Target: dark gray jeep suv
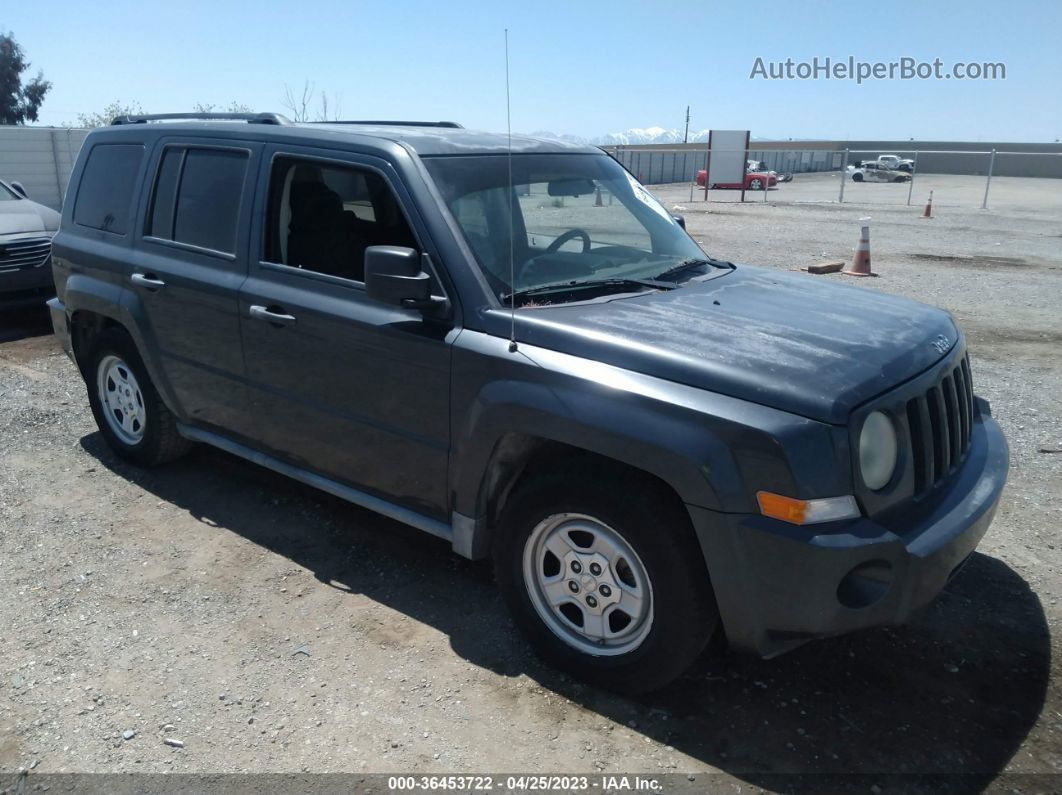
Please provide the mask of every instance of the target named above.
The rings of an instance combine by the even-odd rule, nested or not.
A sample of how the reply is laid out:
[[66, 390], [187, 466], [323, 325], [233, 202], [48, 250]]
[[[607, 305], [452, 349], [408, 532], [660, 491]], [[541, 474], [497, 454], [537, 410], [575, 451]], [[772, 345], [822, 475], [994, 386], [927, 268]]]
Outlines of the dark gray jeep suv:
[[963, 337], [947, 312], [870, 290], [743, 266], [706, 256], [674, 218], [619, 164], [595, 148], [469, 131], [451, 123], [367, 122], [293, 125], [274, 113], [224, 118], [133, 117], [89, 134], [76, 164], [53, 256], [58, 297], [50, 303], [55, 330], [83, 374], [98, 427], [115, 452], [143, 466], [175, 459], [195, 442], [211, 444], [441, 537], [467, 558], [493, 557], [497, 581], [519, 625], [543, 657], [578, 675], [627, 692], [656, 688], [681, 675], [719, 628], [733, 646], [769, 657], [816, 637], [903, 620], [937, 594], [971, 554], [992, 519], [1009, 468], [1006, 443], [984, 400], [975, 396]]

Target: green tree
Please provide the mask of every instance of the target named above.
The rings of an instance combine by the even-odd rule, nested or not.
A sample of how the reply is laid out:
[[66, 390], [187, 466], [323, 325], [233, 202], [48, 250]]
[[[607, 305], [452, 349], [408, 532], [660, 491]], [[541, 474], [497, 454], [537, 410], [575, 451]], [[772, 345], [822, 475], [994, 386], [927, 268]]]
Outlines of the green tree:
[[196, 103], [193, 110], [198, 113], [224, 112], [227, 113], [252, 113], [255, 111], [249, 106], [232, 100], [227, 106], [221, 106], [210, 103]]
[[[78, 114], [78, 122], [71, 126], [79, 128], [92, 128], [110, 125], [115, 117], [142, 115], [146, 113], [140, 103], [135, 101], [128, 103], [116, 100], [97, 112]], [[223, 112], [236, 113], [249, 113], [254, 111], [248, 106], [234, 101], [225, 106], [220, 106], [208, 103], [196, 103], [193, 108], [193, 112], [200, 113]]]
[[117, 100], [104, 107], [101, 111], [85, 114], [78, 114], [78, 120], [75, 127], [82, 128], [92, 128], [110, 125], [115, 117], [130, 115], [139, 115], [145, 112], [138, 101], [125, 104]]
[[42, 72], [38, 71], [37, 76], [24, 84], [22, 76], [32, 66], [25, 58], [22, 48], [10, 33], [0, 33], [0, 124], [8, 125], [23, 124], [28, 121], [34, 122], [38, 120], [38, 111], [52, 85], [49, 81], [45, 80]]

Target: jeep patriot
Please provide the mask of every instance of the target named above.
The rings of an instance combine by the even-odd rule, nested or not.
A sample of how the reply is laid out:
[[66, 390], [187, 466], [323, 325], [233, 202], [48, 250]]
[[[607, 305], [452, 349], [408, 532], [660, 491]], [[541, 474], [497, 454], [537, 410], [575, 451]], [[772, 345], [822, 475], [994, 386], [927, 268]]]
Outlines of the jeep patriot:
[[662, 687], [684, 672], [718, 630], [733, 647], [771, 657], [812, 639], [902, 621], [935, 597], [970, 556], [992, 520], [1009, 469], [1007, 445], [986, 401], [976, 396], [963, 335], [946, 311], [864, 288], [733, 263], [704, 253], [672, 215], [616, 161], [592, 146], [470, 131], [450, 122], [363, 122], [294, 124], [275, 114], [126, 116], [88, 135], [75, 166], [52, 256], [58, 298], [50, 302], [54, 330], [83, 376], [99, 431], [118, 455], [143, 467], [174, 460], [196, 443], [210, 444], [447, 540], [461, 557], [493, 559], [497, 583], [517, 623], [543, 658], [575, 675], [627, 693]]

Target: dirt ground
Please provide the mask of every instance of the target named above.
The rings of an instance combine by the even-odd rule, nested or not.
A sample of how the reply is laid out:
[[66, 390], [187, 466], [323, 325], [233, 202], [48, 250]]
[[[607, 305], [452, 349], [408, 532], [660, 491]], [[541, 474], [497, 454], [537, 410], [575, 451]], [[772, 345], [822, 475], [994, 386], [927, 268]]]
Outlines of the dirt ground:
[[485, 566], [456, 558], [444, 543], [210, 448], [153, 472], [129, 467], [110, 454], [92, 422], [82, 382], [51, 339], [42, 313], [9, 317], [0, 322], [0, 604], [0, 773], [105, 772], [427, 772], [672, 773], [700, 789], [822, 791], [822, 774], [860, 774], [838, 780], [861, 792], [966, 790], [1004, 781], [1017, 792], [1056, 791], [1062, 786], [1062, 606], [1062, 452], [1062, 213], [1049, 201], [1062, 194], [1060, 182], [1024, 179], [1017, 187], [1001, 183], [989, 211], [942, 205], [933, 220], [922, 220], [917, 207], [786, 203], [690, 204], [687, 185], [656, 187], [669, 207], [682, 207], [691, 233], [714, 256], [783, 269], [850, 257], [864, 216], [871, 215], [873, 264], [882, 277], [858, 281], [861, 286], [909, 296], [950, 309], [969, 336], [976, 392], [989, 399], [1013, 449], [1011, 477], [993, 526], [964, 573], [909, 625], [812, 643], [772, 661], [745, 658], [715, 645], [688, 676], [654, 696], [629, 700], [571, 681], [537, 662], [511, 625]]

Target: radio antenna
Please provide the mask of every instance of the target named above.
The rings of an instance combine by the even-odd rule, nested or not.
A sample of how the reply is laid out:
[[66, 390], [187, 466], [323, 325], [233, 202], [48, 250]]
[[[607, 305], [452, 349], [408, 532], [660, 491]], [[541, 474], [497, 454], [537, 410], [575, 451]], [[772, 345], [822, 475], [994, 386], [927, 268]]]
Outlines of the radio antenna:
[[512, 167], [512, 146], [509, 75], [509, 62], [508, 29], [504, 29], [505, 45], [506, 108], [507, 118], [507, 147], [508, 169], [509, 221], [510, 244], [509, 249], [510, 291], [510, 331], [509, 352], [517, 352], [517, 345], [515, 335], [515, 294], [514, 235], [514, 191]]

